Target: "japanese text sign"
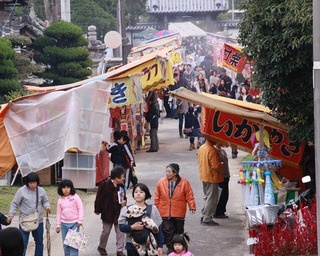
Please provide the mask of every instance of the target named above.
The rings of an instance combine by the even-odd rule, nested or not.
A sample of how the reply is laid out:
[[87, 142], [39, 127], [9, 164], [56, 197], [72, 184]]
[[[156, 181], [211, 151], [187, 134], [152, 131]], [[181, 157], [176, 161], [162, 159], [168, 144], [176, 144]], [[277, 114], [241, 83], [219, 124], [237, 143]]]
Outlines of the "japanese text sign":
[[247, 58], [246, 57], [245, 55], [241, 54], [241, 48], [237, 46], [233, 46], [225, 43], [224, 45], [223, 60], [223, 66], [224, 66], [238, 73], [241, 73], [246, 63]]
[[[260, 124], [231, 114], [204, 107], [202, 111], [203, 115], [202, 122], [202, 132], [214, 138], [224, 141], [229, 142], [229, 145], [234, 145], [251, 150], [253, 149], [250, 139], [253, 133], [259, 130]], [[269, 154], [272, 157], [283, 160], [285, 162], [290, 165], [298, 166], [302, 157], [304, 149], [304, 145], [290, 141], [287, 137], [286, 131], [265, 126], [264, 128], [268, 131], [270, 137], [271, 147], [272, 148]]]

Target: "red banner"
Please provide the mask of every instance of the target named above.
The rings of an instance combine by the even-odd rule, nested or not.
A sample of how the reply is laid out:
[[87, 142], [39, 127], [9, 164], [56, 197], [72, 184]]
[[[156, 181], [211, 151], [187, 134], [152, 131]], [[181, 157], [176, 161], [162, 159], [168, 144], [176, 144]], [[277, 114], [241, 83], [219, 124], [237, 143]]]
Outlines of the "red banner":
[[241, 48], [237, 46], [233, 46], [225, 43], [224, 45], [223, 58], [223, 66], [224, 66], [238, 73], [241, 73], [244, 68], [245, 65], [247, 60], [246, 56], [241, 53]]
[[[259, 123], [253, 122], [231, 114], [204, 107], [202, 111], [203, 115], [202, 132], [206, 135], [228, 143], [231, 146], [237, 146], [240, 148], [245, 148], [250, 151], [254, 148], [250, 140], [252, 134], [259, 130]], [[268, 131], [272, 148], [269, 154], [270, 157], [283, 160], [284, 164], [295, 166], [297, 167], [301, 161], [304, 150], [304, 145], [290, 141], [287, 136], [285, 131], [265, 126], [263, 127]]]

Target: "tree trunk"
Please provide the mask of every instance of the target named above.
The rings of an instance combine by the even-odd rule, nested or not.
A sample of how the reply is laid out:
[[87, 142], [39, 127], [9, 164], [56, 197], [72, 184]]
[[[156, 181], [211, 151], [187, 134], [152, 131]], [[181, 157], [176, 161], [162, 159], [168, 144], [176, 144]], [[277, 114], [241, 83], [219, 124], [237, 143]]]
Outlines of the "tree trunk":
[[61, 20], [61, 5], [60, 0], [44, 0], [45, 12], [46, 19], [51, 23], [54, 21]]

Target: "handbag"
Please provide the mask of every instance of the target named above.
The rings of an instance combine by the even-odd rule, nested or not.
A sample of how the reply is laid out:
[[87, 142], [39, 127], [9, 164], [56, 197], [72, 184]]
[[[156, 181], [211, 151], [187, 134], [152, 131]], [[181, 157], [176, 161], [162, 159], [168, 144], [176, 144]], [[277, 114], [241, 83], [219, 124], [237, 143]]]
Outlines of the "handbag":
[[85, 235], [83, 231], [80, 231], [77, 227], [77, 230], [71, 229], [69, 229], [66, 236], [64, 240], [64, 244], [73, 248], [80, 250], [80, 251], [84, 251], [87, 245], [88, 241], [88, 237], [89, 236]]
[[28, 232], [29, 232], [33, 231], [37, 229], [39, 225], [39, 213], [37, 212], [34, 213], [25, 218], [20, 218], [20, 225], [23, 231]]
[[36, 188], [36, 212], [32, 214], [31, 214], [24, 218], [20, 217], [20, 221], [19, 219], [20, 225], [23, 231], [28, 232], [29, 232], [33, 231], [37, 229], [39, 225], [39, 221], [38, 204], [38, 196], [39, 198], [38, 192], [38, 188]]
[[183, 131], [184, 134], [191, 134], [193, 130], [192, 128], [184, 128]]

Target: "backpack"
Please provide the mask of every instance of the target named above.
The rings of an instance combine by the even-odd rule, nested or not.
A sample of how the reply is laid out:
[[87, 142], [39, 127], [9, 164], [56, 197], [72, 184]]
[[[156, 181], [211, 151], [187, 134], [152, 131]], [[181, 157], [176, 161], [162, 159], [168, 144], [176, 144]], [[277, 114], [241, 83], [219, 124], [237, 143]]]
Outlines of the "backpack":
[[[147, 239], [149, 236], [151, 232], [151, 230], [145, 227], [141, 230], [133, 230], [131, 231], [131, 235], [135, 242], [139, 244], [143, 244], [146, 243]], [[128, 225], [131, 225], [139, 221], [142, 221], [142, 219], [145, 215], [146, 216], [150, 217], [151, 215], [152, 209], [152, 205], [148, 205], [147, 203], [146, 211], [144, 215], [134, 218], [127, 218]], [[131, 205], [127, 207], [129, 208]]]

